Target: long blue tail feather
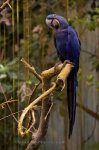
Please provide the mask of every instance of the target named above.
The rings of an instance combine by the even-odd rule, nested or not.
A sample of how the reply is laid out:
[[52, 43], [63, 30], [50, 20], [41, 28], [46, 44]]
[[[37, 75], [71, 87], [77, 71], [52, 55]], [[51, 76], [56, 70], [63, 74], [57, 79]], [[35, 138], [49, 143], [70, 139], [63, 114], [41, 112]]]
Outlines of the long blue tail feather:
[[76, 108], [76, 92], [77, 78], [77, 73], [75, 69], [73, 69], [69, 76], [67, 80], [67, 100], [68, 106], [69, 120], [69, 133], [68, 138], [69, 136], [69, 139], [72, 134], [74, 124], [75, 120]]

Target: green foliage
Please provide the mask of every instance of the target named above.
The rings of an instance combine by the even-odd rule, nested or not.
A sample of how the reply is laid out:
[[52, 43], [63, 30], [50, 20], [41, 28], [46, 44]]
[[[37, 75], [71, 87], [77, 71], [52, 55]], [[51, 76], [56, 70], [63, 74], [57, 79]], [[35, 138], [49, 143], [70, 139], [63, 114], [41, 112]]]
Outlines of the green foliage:
[[87, 146], [86, 150], [99, 150], [99, 143], [93, 143], [95, 144], [91, 144]]

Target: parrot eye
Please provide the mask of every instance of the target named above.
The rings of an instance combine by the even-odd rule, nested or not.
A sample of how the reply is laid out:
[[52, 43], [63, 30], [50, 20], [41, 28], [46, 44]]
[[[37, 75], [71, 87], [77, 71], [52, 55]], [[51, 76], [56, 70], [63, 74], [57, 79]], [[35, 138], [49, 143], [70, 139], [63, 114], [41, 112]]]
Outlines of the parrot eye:
[[53, 19], [52, 22], [52, 26], [56, 29], [58, 29], [60, 25], [59, 21], [57, 19]]

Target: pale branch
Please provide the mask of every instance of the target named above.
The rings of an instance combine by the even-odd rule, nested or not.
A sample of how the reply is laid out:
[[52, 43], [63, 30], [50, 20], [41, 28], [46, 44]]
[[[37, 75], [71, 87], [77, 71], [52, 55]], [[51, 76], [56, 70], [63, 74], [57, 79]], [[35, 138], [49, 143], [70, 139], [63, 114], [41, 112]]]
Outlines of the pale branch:
[[42, 82], [42, 77], [36, 72], [35, 68], [26, 62], [24, 58], [23, 59], [22, 57], [21, 62], [25, 65], [26, 69], [27, 67], [29, 71], [34, 74], [39, 81]]
[[[65, 64], [65, 66], [62, 64], [58, 65], [57, 68], [54, 67], [48, 70], [43, 71], [40, 76], [36, 71], [35, 68], [30, 66], [24, 59], [21, 60], [27, 68], [28, 69], [35, 75], [42, 85], [42, 91], [43, 93], [37, 98], [26, 107], [23, 111], [19, 119], [18, 129], [20, 134], [23, 135], [27, 134], [29, 132], [30, 128], [23, 130], [22, 124], [23, 124], [24, 119], [29, 111], [34, 109], [35, 105], [36, 105], [37, 108], [39, 106], [37, 105], [41, 100], [42, 104], [41, 113], [40, 119], [39, 126], [36, 132], [35, 131], [33, 135], [32, 133], [32, 139], [30, 143], [28, 145], [26, 150], [35, 150], [37, 149], [39, 145], [46, 133], [47, 132], [48, 124], [49, 117], [52, 106], [51, 101], [52, 103], [50, 94], [55, 90], [59, 89], [58, 87], [60, 86], [62, 90], [65, 84], [65, 81], [67, 78], [69, 74], [73, 67], [73, 65], [71, 64]], [[52, 77], [54, 77], [55, 76], [58, 75], [56, 82], [55, 81], [52, 86], [51, 82]], [[34, 122], [36, 121], [35, 118], [35, 114], [34, 117]], [[63, 84], [59, 85], [60, 84], [60, 80]]]
[[8, 115], [1, 118], [0, 117], [0, 121], [10, 117], [13, 117], [13, 115], [17, 114], [22, 112], [22, 110], [15, 112]]
[[66, 78], [67, 78], [71, 71], [74, 66], [71, 64], [66, 64], [66, 67], [64, 67], [57, 77], [57, 80], [62, 80], [65, 84]]
[[51, 111], [53, 106], [53, 101], [45, 117], [45, 121], [46, 120]]
[[49, 78], [49, 79], [53, 77], [58, 74], [59, 74], [63, 67], [63, 64], [60, 64], [56, 67], [58, 68], [53, 67], [49, 69], [42, 72], [41, 75], [43, 78]]
[[[22, 114], [20, 118], [18, 127], [19, 131], [20, 134], [23, 135], [28, 133], [30, 131], [28, 130], [27, 130], [23, 132], [22, 124], [25, 116], [28, 112], [30, 110], [40, 101], [44, 99], [44, 97], [48, 96], [55, 88], [56, 86], [55, 82], [54, 85], [40, 96], [29, 105], [27, 106], [29, 107], [26, 107]], [[66, 65], [67, 71], [65, 74], [63, 70], [62, 73], [59, 74], [59, 79], [58, 77], [57, 81], [61, 79], [64, 83], [64, 81], [65, 79], [68, 75], [71, 69], [71, 64], [68, 64]], [[45, 75], [47, 71], [46, 71], [42, 73], [42, 77], [44, 80], [47, 76], [48, 78], [51, 77], [50, 74], [51, 72], [52, 77], [54, 72], [56, 76], [56, 69], [55, 71], [53, 67], [52, 69], [49, 70], [49, 75], [48, 73], [46, 77]], [[61, 67], [57, 68], [60, 70], [62, 66], [61, 64]], [[27, 64], [26, 62], [27, 66], [30, 66]], [[65, 70], [65, 69], [66, 68], [62, 69]], [[63, 81], [62, 79], [63, 77]]]
[[[13, 113], [8, 101], [6, 96], [4, 92], [4, 90], [0, 82], [0, 85], [2, 93], [4, 96], [6, 103], [11, 114], [15, 121], [18, 123], [18, 121], [14, 114], [15, 113]], [[23, 126], [21, 127], [25, 130], [27, 129]], [[29, 131], [30, 132], [32, 133], [30, 129], [32, 128], [30, 126]], [[36, 107], [35, 105], [34, 108]]]
[[29, 130], [23, 131], [22, 124], [25, 117], [29, 110], [33, 109], [34, 107], [35, 109], [35, 106], [39, 101], [44, 100], [45, 97], [47, 96], [55, 89], [56, 85], [57, 84], [53, 83], [52, 87], [49, 89], [44, 93], [37, 98], [38, 99], [32, 100], [34, 101], [30, 103], [23, 111], [19, 120], [18, 127], [19, 133], [22, 135], [26, 134], [30, 131]]
[[33, 89], [32, 93], [29, 100], [29, 105], [31, 101], [32, 102], [34, 94], [35, 94], [35, 92], [40, 84], [40, 82], [36, 84], [35, 85]]
[[11, 4], [10, 6], [10, 1], [12, 0], [6, 0], [0, 7], [0, 12], [4, 9], [6, 9], [4, 8], [8, 5], [12, 10]]
[[[33, 111], [32, 109], [28, 112], [30, 113], [29, 116], [29, 120], [27, 128], [31, 128], [30, 127], [32, 124], [34, 129], [35, 129], [34, 126], [36, 122], [35, 115], [34, 109]], [[36, 83], [33, 89], [32, 93], [29, 99], [29, 104], [33, 101], [35, 93], [35, 92], [40, 84], [42, 82], [38, 82], [37, 85]], [[38, 106], [37, 109], [40, 108], [42, 108]]]
[[9, 110], [13, 117], [16, 122], [18, 122], [18, 121], [15, 116], [14, 116], [11, 108], [9, 104], [6, 96], [2, 85], [1, 86], [1, 82], [0, 84], [1, 90], [5, 100]]
[[57, 86], [61, 88], [61, 92], [64, 88], [65, 86], [66, 79], [70, 73], [72, 69], [74, 66], [71, 64], [67, 64], [66, 67], [64, 67], [57, 77], [57, 82], [56, 80]]
[[[50, 115], [49, 113], [46, 119], [45, 118], [47, 114], [49, 109], [50, 109], [51, 103], [51, 98], [52, 97], [48, 96], [47, 97], [46, 96], [42, 102], [41, 114], [40, 119], [39, 126], [36, 133], [35, 131], [33, 135], [32, 134], [32, 139], [28, 145], [26, 149], [27, 150], [37, 150], [38, 146], [39, 148], [40, 142], [42, 143], [44, 137], [47, 131], [48, 126], [49, 116]], [[48, 89], [50, 88], [50, 83], [51, 85], [50, 79], [43, 78], [42, 81], [42, 91], [44, 92]]]
[[2, 107], [3, 108], [6, 104], [7, 106], [7, 102], [8, 103], [18, 102], [18, 100], [7, 100], [6, 102], [0, 103], [0, 107]]

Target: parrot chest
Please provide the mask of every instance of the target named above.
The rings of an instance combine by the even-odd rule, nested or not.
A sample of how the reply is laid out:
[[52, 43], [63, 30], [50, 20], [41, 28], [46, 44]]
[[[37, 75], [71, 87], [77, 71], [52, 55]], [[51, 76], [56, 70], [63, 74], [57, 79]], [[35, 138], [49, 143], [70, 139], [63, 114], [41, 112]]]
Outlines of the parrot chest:
[[68, 56], [70, 52], [69, 49], [69, 45], [68, 32], [67, 31], [65, 32], [56, 33], [55, 38], [56, 44], [56, 48], [58, 52], [58, 53], [64, 60], [68, 59]]

